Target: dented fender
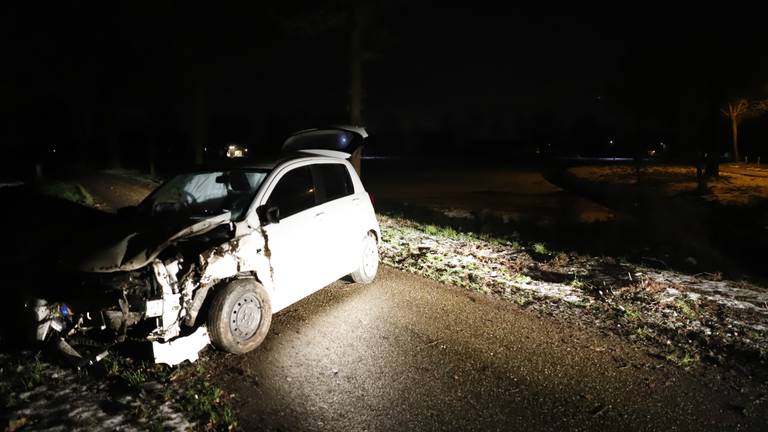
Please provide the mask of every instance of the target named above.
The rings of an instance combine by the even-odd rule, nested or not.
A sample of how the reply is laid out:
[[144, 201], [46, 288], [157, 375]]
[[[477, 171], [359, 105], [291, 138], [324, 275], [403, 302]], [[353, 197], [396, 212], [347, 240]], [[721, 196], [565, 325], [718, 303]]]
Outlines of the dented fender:
[[200, 285], [205, 286], [212, 286], [223, 280], [246, 274], [255, 275], [271, 296], [274, 290], [271, 264], [267, 253], [268, 249], [266, 239], [261, 229], [250, 231], [219, 246], [212, 248], [200, 255], [200, 268], [201, 272]]
[[28, 305], [36, 319], [35, 336], [38, 341], [59, 341], [57, 347], [65, 347], [69, 356], [80, 355], [65, 339], [74, 334], [86, 335], [92, 332], [113, 332], [115, 342], [122, 342], [127, 336], [136, 338], [136, 333], [129, 330], [140, 322], [153, 321], [153, 328], [140, 331], [146, 341], [152, 344], [155, 362], [175, 365], [185, 360], [196, 361], [198, 353], [211, 342], [204, 325], [197, 325], [199, 312], [217, 285], [238, 277], [256, 277], [271, 297], [275, 294], [266, 235], [257, 221], [255, 229], [246, 221], [232, 225], [233, 238], [207, 249], [198, 255], [185, 257], [180, 254], [163, 260], [156, 256], [146, 264], [147, 271], [141, 273], [142, 286], [154, 287], [150, 290], [137, 290], [131, 285], [120, 285], [119, 279], [111, 279], [116, 285], [111, 288], [115, 293], [120, 293], [115, 303], [96, 307], [92, 310], [83, 310], [64, 317], [58, 310], [64, 303], [50, 303], [42, 298]]

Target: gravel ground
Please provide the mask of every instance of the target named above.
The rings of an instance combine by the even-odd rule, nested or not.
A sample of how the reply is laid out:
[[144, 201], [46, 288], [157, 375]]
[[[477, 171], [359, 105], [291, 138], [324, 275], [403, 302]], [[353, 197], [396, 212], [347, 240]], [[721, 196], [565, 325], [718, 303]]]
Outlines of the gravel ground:
[[244, 356], [220, 355], [215, 380], [233, 394], [239, 422], [244, 430], [291, 431], [489, 430], [572, 431], [682, 431], [765, 430], [768, 423], [763, 396], [750, 387], [738, 386], [734, 375], [721, 369], [705, 385], [696, 371], [686, 371], [667, 361], [649, 356], [621, 337], [597, 328], [551, 317], [507, 301], [428, 280], [419, 276], [384, 267], [374, 284], [364, 285], [338, 282], [275, 315], [269, 336], [259, 349]]

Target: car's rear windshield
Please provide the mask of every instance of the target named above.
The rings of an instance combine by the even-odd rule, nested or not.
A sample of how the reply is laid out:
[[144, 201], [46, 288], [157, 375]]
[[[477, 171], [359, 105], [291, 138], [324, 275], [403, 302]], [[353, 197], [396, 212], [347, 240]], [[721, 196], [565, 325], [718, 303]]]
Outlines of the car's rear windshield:
[[190, 173], [177, 175], [160, 187], [143, 201], [139, 207], [139, 213], [152, 217], [158, 216], [194, 218], [209, 217], [229, 211], [233, 220], [241, 220], [245, 215], [268, 171], [264, 170], [253, 170], [235, 169], [231, 170], [214, 171]]

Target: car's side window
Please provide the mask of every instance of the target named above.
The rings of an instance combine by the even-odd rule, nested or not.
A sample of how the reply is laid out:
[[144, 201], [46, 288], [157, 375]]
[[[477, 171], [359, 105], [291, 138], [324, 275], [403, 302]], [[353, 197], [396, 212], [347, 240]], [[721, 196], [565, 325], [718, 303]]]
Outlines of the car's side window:
[[348, 170], [344, 165], [336, 163], [329, 163], [325, 164], [320, 164], [312, 165], [312, 170], [317, 188], [317, 192], [318, 204], [320, 204], [350, 195], [354, 193], [354, 187]]
[[282, 176], [275, 187], [272, 191], [266, 203], [267, 207], [278, 206], [281, 218], [285, 218], [314, 206], [316, 202], [315, 199], [315, 189], [311, 171], [309, 166], [303, 166], [294, 169]]

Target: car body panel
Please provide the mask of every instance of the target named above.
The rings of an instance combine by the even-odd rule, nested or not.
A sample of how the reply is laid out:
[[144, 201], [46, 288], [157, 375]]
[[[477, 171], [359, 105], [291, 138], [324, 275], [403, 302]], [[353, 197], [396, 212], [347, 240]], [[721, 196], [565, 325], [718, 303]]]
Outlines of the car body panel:
[[315, 216], [314, 209], [310, 208], [282, 220], [278, 223], [267, 225], [263, 229], [268, 242], [273, 282], [275, 286], [271, 299], [273, 312], [277, 312], [301, 299], [324, 286], [319, 281], [325, 279], [321, 250], [317, 245], [322, 232], [322, 226]]

